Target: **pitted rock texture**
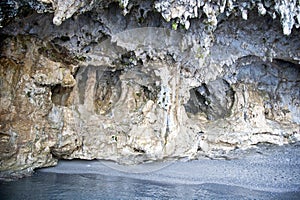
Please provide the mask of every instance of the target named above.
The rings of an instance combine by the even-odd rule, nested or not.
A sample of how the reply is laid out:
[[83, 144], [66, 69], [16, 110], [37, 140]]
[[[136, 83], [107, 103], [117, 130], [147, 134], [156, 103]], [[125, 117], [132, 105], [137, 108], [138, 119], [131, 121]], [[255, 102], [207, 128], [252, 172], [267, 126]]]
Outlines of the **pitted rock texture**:
[[[300, 141], [300, 48], [299, 30], [295, 29], [290, 33], [295, 21], [286, 32], [282, 33], [280, 21], [269, 16], [261, 16], [246, 2], [243, 7], [233, 6], [247, 10], [247, 20], [229, 13], [222, 18], [225, 11], [230, 10], [235, 3], [218, 2], [213, 8], [219, 10], [217, 14], [209, 10], [212, 3], [189, 4], [185, 1], [175, 1], [166, 8], [168, 1], [145, 1], [140, 3], [128, 1], [118, 3], [89, 1], [42, 1], [51, 4], [55, 15], [46, 13], [52, 9], [46, 6], [43, 14], [35, 13], [28, 5], [29, 12], [21, 12], [18, 18], [13, 18], [1, 29], [0, 82], [1, 87], [0, 130], [0, 168], [2, 177], [30, 172], [36, 168], [54, 165], [58, 159], [106, 159], [125, 164], [135, 164], [147, 161], [158, 161], [185, 157], [195, 159], [202, 155], [214, 158], [225, 158], [236, 150], [252, 148], [261, 143], [269, 143], [281, 145]], [[180, 9], [191, 7], [207, 9], [206, 16], [187, 15], [184, 19]], [[265, 1], [263, 5], [257, 4], [261, 15], [264, 13], [263, 8], [267, 7], [266, 12], [278, 9]], [[175, 23], [184, 23], [185, 27], [177, 26], [175, 31], [174, 21], [165, 22], [169, 15], [180, 20]], [[210, 29], [205, 21], [213, 20], [213, 15], [209, 19], [208, 13], [215, 15], [219, 22], [210, 24]], [[299, 4], [295, 2], [287, 6], [296, 9]], [[159, 4], [164, 14], [156, 13]]]
[[141, 8], [139, 16], [141, 20], [147, 16], [147, 12], [151, 11], [153, 8], [160, 13], [166, 21], [173, 20], [173, 28], [177, 29], [178, 24], [182, 24], [188, 30], [190, 26], [190, 19], [197, 18], [201, 18], [202, 15], [205, 15], [204, 23], [211, 29], [215, 29], [219, 21], [226, 19], [230, 15], [240, 16], [247, 21], [248, 17], [248, 13], [253, 10], [257, 10], [258, 14], [263, 16], [267, 14], [274, 19], [280, 18], [284, 35], [290, 35], [292, 31], [293, 27], [299, 28], [300, 24], [300, 2], [296, 0], [250, 0], [246, 1], [228, 0], [176, 0], [139, 1], [133, 0], [113, 0], [109, 1], [83, 0], [32, 0], [28, 1], [20, 0], [8, 0], [0, 3], [0, 24], [14, 17], [25, 10], [29, 7], [40, 13], [47, 12], [54, 12], [53, 23], [60, 26], [62, 22], [74, 15], [78, 15], [95, 9], [102, 9], [110, 6], [111, 2], [117, 2], [122, 9], [123, 16], [130, 13], [131, 9], [137, 6]]

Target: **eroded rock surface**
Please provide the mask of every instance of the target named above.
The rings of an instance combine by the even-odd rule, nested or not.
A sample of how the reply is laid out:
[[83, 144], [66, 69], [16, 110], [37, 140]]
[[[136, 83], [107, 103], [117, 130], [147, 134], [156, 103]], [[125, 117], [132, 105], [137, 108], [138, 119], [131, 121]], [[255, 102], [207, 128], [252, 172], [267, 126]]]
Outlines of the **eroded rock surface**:
[[[267, 4], [254, 4], [250, 2], [244, 4], [217, 2], [215, 7], [211, 7], [211, 3], [197, 3], [182, 1], [169, 2], [165, 1], [146, 1], [141, 3], [124, 1], [120, 3], [88, 1], [43, 1], [43, 3], [30, 4], [27, 8], [30, 12], [20, 12], [14, 20], [6, 21], [1, 33], [0, 80], [1, 89], [0, 126], [0, 164], [1, 176], [31, 172], [33, 169], [57, 164], [57, 159], [106, 159], [125, 164], [135, 164], [147, 161], [153, 161], [186, 157], [193, 159], [203, 155], [214, 158], [225, 157], [237, 149], [249, 149], [263, 142], [281, 145], [292, 143], [300, 140], [300, 43], [299, 30], [291, 27], [299, 25], [297, 10], [285, 16], [280, 5], [296, 10], [300, 3], [280, 1]], [[281, 21], [264, 14], [274, 12], [281, 13]], [[235, 16], [230, 9], [239, 9], [243, 17]], [[38, 10], [36, 6], [41, 4], [46, 7], [38, 7], [43, 14], [35, 13], [31, 8]], [[293, 19], [287, 20], [290, 15]]]

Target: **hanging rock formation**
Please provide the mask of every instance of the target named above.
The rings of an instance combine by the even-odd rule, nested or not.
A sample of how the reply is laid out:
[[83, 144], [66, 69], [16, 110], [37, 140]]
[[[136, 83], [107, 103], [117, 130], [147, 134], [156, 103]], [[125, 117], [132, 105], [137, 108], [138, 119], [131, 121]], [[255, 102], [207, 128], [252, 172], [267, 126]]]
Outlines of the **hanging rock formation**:
[[182, 158], [196, 159], [200, 156], [207, 156], [213, 158], [226, 158], [236, 150], [252, 148], [261, 143], [269, 143], [281, 145], [297, 142], [300, 138], [300, 39], [299, 35], [300, 5], [297, 1], [209, 1], [102, 1], [56, 0], [22, 1], [1, 2], [0, 20], [2, 27], [0, 31], [1, 37], [0, 64], [0, 163], [1, 177], [20, 176], [31, 172], [36, 168], [56, 165], [57, 159], [105, 159], [124, 164], [136, 164], [148, 161], [159, 161]]

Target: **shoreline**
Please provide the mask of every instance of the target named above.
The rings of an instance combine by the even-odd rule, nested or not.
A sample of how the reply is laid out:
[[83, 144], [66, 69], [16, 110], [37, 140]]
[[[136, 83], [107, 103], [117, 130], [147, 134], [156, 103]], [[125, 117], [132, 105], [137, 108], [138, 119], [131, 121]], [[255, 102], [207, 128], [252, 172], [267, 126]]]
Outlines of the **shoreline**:
[[152, 163], [133, 166], [127, 166], [119, 165], [113, 162], [98, 160], [89, 161], [81, 160], [59, 161], [58, 165], [54, 167], [40, 169], [35, 171], [40, 172], [64, 174], [94, 174], [119, 177], [149, 181], [166, 184], [185, 184], [190, 185], [215, 184], [246, 188], [245, 189], [279, 193], [300, 191], [300, 147], [298, 145], [285, 147], [271, 148], [262, 153], [253, 153], [242, 158], [231, 160], [219, 160], [203, 159], [188, 161], [176, 161], [157, 163]]

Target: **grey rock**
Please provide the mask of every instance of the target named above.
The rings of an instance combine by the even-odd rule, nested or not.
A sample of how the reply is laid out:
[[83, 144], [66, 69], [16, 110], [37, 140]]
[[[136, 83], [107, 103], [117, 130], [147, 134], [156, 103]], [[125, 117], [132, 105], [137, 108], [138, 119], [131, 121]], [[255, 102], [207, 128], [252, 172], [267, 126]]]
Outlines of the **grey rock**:
[[[58, 159], [106, 159], [125, 164], [132, 164], [182, 158], [193, 159], [203, 156], [214, 158], [225, 157], [238, 149], [248, 149], [261, 143], [283, 145], [300, 141], [300, 106], [299, 79], [300, 45], [299, 30], [291, 28], [300, 24], [297, 20], [299, 3], [295, 1], [287, 5], [285, 1], [244, 2], [230, 1], [200, 1], [191, 2], [183, 1], [123, 1], [119, 2], [85, 1], [31, 1], [18, 3], [7, 1], [3, 6], [11, 5], [1, 17], [4, 26], [0, 31], [1, 36], [0, 65], [1, 106], [0, 111], [0, 161], [1, 176], [29, 173], [36, 168], [55, 165]], [[274, 13], [281, 16], [281, 21], [272, 18]], [[25, 7], [29, 12], [21, 12]]]

